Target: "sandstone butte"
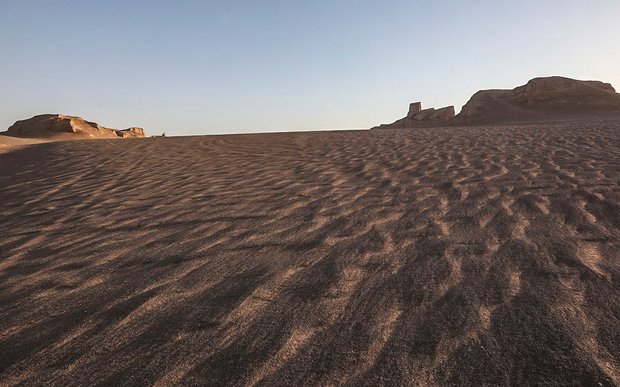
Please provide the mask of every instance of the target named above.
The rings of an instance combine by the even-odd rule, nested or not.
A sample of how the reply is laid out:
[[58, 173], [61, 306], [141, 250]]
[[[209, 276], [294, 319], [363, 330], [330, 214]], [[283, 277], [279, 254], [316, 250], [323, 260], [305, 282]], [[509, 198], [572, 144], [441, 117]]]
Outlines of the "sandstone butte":
[[144, 129], [137, 127], [131, 127], [123, 130], [104, 127], [94, 122], [88, 121], [80, 117], [57, 114], [41, 114], [28, 119], [17, 121], [2, 134], [13, 137], [54, 139], [87, 138], [138, 138], [145, 137]]
[[558, 76], [533, 78], [526, 84], [510, 90], [497, 89], [477, 91], [464, 106], [458, 115], [454, 115], [454, 108], [450, 106], [445, 108], [421, 110], [421, 102], [412, 103], [407, 116], [390, 124], [383, 124], [377, 128], [427, 127], [432, 126], [454, 126], [474, 124], [489, 124], [556, 121], [570, 119], [614, 118], [620, 117], [620, 96], [610, 84], [597, 81], [582, 81]]

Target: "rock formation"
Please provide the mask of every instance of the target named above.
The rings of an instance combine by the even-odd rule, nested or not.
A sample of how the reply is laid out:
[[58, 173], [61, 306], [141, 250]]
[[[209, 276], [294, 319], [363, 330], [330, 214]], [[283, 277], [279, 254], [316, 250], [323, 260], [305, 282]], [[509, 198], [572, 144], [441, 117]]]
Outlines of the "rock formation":
[[610, 84], [597, 81], [583, 81], [556, 76], [551, 77], [531, 79], [526, 85], [520, 86], [512, 90], [485, 90], [475, 93], [454, 120], [459, 123], [490, 123], [536, 121], [592, 117], [593, 116], [605, 116], [615, 113], [620, 113], [620, 96]]
[[145, 137], [145, 133], [143, 128], [137, 127], [132, 127], [125, 129], [121, 130], [117, 130], [117, 135], [119, 135], [124, 138], [131, 137]]
[[409, 109], [407, 116], [408, 117], [413, 117], [413, 116], [421, 111], [421, 102], [415, 102], [410, 104]]
[[438, 109], [431, 108], [422, 110], [420, 101], [410, 104], [407, 116], [394, 122], [395, 123], [382, 125], [378, 128], [402, 128], [413, 127], [436, 126], [443, 125], [451, 121], [455, 116], [455, 111], [453, 106], [450, 106]]
[[10, 127], [5, 134], [9, 136], [35, 138], [66, 137], [68, 136], [80, 138], [114, 138], [145, 137], [143, 128], [133, 127], [121, 130], [104, 127], [96, 123], [87, 121], [79, 117], [56, 114], [45, 114], [35, 116], [29, 119], [18, 121]]
[[389, 124], [382, 125], [377, 128], [394, 128], [436, 126], [451, 126], [475, 124], [511, 123], [528, 122], [555, 121], [589, 118], [620, 118], [620, 96], [610, 84], [597, 81], [583, 81], [557, 76], [531, 79], [527, 84], [511, 90], [482, 90], [474, 94], [456, 117], [452, 106], [440, 109], [430, 109], [422, 110], [419, 102], [411, 103], [406, 117]]

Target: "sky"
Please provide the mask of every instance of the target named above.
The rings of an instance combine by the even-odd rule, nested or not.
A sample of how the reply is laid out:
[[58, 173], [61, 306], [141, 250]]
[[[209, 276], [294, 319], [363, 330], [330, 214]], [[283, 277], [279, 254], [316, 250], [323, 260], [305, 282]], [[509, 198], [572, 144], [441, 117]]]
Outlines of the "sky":
[[68, 1], [0, 0], [0, 132], [17, 120], [44, 113], [74, 114], [110, 127], [143, 126], [149, 134], [181, 135], [364, 128], [396, 120], [406, 114], [409, 102], [422, 101], [423, 107], [455, 106], [457, 113], [477, 89], [514, 88], [534, 77], [556, 75], [609, 82], [620, 90], [620, 1], [616, 0], [490, 0], [464, 1], [344, 0], [282, 1], [270, 0], [177, 0]]

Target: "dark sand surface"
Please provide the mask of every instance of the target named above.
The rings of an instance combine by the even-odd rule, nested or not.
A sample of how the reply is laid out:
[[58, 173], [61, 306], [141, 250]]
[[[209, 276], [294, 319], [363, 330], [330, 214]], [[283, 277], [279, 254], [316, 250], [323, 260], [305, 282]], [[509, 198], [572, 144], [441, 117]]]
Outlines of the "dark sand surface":
[[98, 140], [38, 144], [0, 155], [0, 385], [185, 384], [189, 385], [464, 384], [620, 384], [620, 122], [592, 122], [491, 127], [161, 138], [114, 141]]

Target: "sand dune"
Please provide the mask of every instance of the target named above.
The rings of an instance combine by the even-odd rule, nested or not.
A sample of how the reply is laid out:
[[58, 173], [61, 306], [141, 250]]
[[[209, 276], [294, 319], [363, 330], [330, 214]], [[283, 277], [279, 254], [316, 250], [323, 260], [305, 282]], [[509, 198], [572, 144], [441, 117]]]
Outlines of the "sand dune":
[[13, 137], [2, 135], [0, 135], [0, 153], [7, 153], [19, 148], [24, 147], [31, 145], [46, 142], [48, 141], [46, 139], [26, 138], [21, 138]]
[[272, 134], [50, 143], [0, 154], [0, 350], [0, 380], [2, 385], [181, 384], [193, 385], [476, 384], [620, 384], [620, 121], [461, 128]]

